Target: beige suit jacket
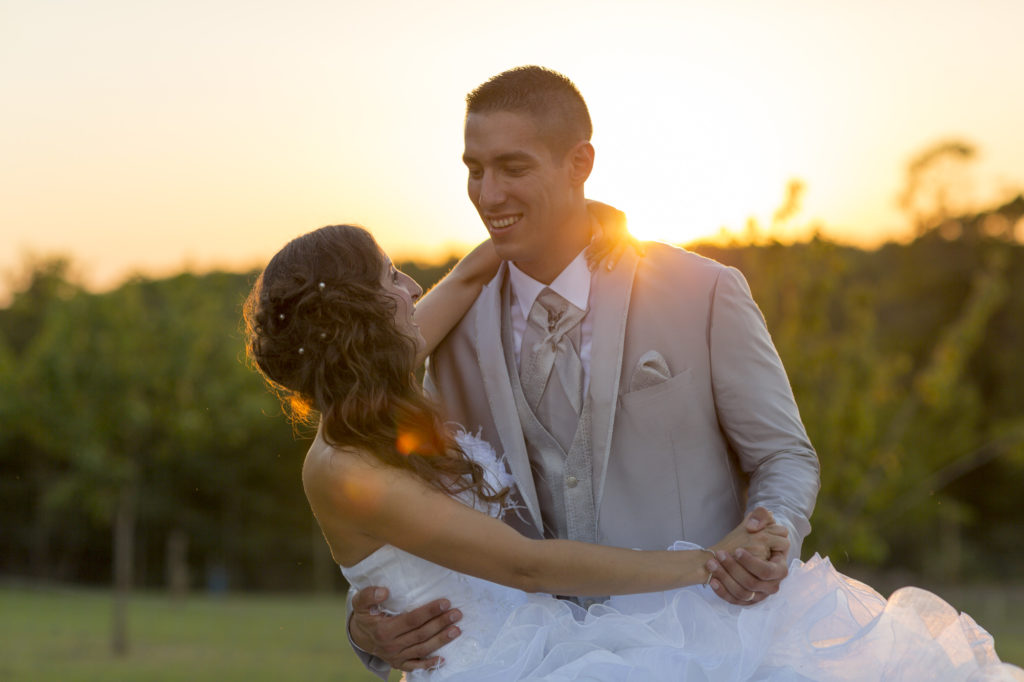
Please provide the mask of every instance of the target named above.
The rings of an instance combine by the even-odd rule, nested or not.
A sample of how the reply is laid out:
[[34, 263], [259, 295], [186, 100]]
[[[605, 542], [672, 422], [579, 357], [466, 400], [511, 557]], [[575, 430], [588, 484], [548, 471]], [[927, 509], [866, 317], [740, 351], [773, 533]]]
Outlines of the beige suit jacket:
[[[663, 549], [680, 538], [710, 547], [741, 521], [745, 511], [763, 505], [790, 529], [791, 557], [798, 557], [819, 487], [819, 462], [803, 427], [786, 374], [744, 277], [736, 270], [680, 249], [653, 242], [642, 259], [629, 252], [610, 273], [602, 268], [594, 274], [590, 301], [593, 329], [589, 392], [592, 402], [593, 489], [597, 511], [599, 543], [639, 549]], [[451, 420], [490, 441], [507, 462], [518, 483], [524, 509], [509, 521], [527, 535], [540, 536], [540, 510], [502, 348], [501, 330], [501, 289], [508, 277], [505, 265], [429, 360], [426, 385], [440, 397]]]

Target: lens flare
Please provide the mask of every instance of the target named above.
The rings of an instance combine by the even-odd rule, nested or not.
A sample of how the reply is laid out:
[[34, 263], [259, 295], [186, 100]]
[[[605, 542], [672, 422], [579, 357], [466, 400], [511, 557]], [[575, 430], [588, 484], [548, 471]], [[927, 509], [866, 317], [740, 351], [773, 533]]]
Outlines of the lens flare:
[[395, 446], [397, 451], [404, 456], [415, 454], [420, 454], [423, 443], [423, 439], [417, 433], [407, 430], [399, 430]]

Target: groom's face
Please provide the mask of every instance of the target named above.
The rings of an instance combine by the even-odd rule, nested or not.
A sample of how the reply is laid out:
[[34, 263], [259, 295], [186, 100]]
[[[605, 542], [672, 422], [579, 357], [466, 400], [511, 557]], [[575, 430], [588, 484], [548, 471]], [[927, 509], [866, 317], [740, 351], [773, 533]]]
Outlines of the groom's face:
[[552, 238], [571, 216], [572, 185], [569, 164], [554, 154], [540, 133], [538, 122], [530, 114], [504, 111], [469, 114], [466, 120], [464, 161], [468, 170], [468, 194], [490, 234], [500, 258], [514, 262], [528, 274], [543, 267], [542, 262], [551, 255]]

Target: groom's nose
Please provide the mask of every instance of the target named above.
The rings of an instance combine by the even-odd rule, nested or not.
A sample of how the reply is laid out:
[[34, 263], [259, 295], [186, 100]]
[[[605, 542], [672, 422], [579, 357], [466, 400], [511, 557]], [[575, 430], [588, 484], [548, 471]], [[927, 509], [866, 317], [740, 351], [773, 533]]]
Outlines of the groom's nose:
[[495, 173], [485, 171], [480, 179], [477, 194], [477, 202], [478, 206], [486, 208], [498, 206], [505, 202], [506, 194], [502, 185]]

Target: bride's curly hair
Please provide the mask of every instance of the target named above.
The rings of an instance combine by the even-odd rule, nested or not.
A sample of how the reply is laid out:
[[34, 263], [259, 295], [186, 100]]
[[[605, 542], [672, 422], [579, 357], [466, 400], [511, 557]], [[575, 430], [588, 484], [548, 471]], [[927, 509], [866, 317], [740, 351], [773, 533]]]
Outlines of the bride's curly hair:
[[508, 490], [494, 490], [484, 479], [482, 466], [468, 458], [449, 433], [437, 407], [423, 392], [414, 374], [417, 341], [395, 327], [396, 300], [379, 284], [386, 262], [373, 237], [361, 227], [333, 224], [293, 239], [273, 257], [256, 282], [244, 305], [248, 356], [295, 423], [314, 424], [319, 414], [324, 440], [336, 447], [350, 447], [369, 452], [385, 464], [408, 470], [449, 495], [469, 490], [485, 501], [502, 503]]

